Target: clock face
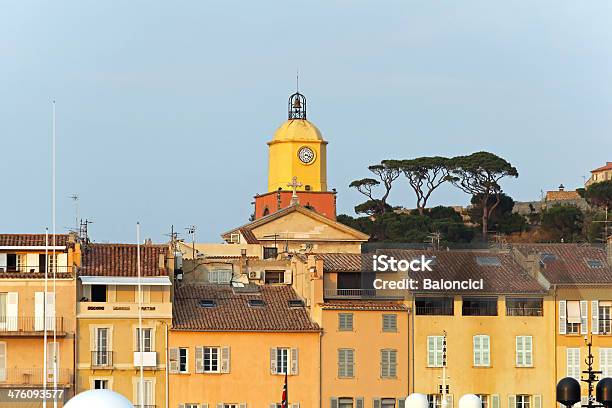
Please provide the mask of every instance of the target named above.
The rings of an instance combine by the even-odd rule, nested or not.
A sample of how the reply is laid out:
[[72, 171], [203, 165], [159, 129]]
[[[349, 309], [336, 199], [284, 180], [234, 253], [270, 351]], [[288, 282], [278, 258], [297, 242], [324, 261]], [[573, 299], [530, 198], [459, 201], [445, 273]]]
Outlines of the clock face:
[[301, 162], [305, 164], [309, 164], [313, 162], [315, 158], [315, 152], [309, 147], [301, 147], [298, 152], [298, 156]]

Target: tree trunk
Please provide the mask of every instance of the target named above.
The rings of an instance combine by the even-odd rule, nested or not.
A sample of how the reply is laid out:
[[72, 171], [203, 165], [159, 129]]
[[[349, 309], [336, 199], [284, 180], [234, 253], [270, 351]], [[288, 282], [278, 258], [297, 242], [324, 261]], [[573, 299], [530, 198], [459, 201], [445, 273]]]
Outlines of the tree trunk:
[[418, 209], [419, 215], [422, 216], [424, 215], [424, 206], [420, 206], [419, 204]]
[[488, 224], [489, 212], [488, 208], [485, 203], [485, 205], [483, 205], [482, 228], [482, 237], [485, 244], [488, 240]]

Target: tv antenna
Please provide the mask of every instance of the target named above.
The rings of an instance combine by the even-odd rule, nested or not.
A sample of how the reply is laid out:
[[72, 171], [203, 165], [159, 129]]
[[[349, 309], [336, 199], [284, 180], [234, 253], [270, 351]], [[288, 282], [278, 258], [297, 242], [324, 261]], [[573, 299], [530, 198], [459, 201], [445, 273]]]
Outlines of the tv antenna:
[[79, 197], [76, 193], [69, 196], [67, 197], [74, 201], [75, 208], [75, 233], [79, 233]]
[[194, 261], [196, 257], [195, 242], [195, 235], [197, 228], [195, 225], [191, 225], [190, 227], [185, 228], [185, 231], [186, 229], [188, 235], [191, 235], [192, 241], [192, 254]]

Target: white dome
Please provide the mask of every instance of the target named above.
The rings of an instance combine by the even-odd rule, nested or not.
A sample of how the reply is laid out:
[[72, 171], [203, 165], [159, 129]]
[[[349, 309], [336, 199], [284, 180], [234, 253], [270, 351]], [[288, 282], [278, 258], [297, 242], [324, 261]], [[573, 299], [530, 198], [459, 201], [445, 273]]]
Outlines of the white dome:
[[429, 407], [427, 396], [424, 394], [418, 393], [414, 393], [409, 395], [406, 399], [405, 408], [428, 408], [428, 405]]
[[67, 402], [64, 408], [133, 408], [133, 404], [126, 398], [120, 394], [112, 391], [99, 389], [100, 390], [89, 390], [78, 394]]
[[482, 402], [480, 398], [476, 395], [472, 394], [465, 394], [460, 398], [459, 403], [459, 408], [482, 408]]

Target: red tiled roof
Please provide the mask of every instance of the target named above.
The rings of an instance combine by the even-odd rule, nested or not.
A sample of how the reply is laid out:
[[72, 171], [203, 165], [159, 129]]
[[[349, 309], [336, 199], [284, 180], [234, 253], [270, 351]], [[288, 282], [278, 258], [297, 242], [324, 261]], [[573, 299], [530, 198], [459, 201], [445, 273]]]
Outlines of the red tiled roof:
[[[0, 275], [0, 279], [44, 279], [46, 274], [38, 272], [2, 272]], [[55, 276], [58, 279], [69, 279], [74, 277], [71, 273], [63, 272], [57, 272]], [[50, 273], [48, 276], [49, 280], [54, 276]]]
[[339, 253], [322, 253], [316, 255], [316, 259], [323, 260], [324, 262], [324, 272], [371, 272], [373, 267], [373, 261], [372, 254]]
[[[137, 276], [137, 245], [133, 244], [102, 244], [94, 243], [83, 249], [82, 262], [82, 266], [79, 272], [80, 276], [123, 276], [128, 277]], [[168, 270], [164, 267], [160, 267], [160, 255], [167, 256], [168, 248], [166, 245], [141, 245], [141, 276], [164, 276], [168, 275]]]
[[[36, 246], [45, 247], [45, 234], [0, 234], [0, 246]], [[69, 236], [66, 234], [55, 234], [56, 242], [56, 246], [67, 246]], [[53, 245], [53, 235], [49, 235], [49, 245]]]
[[245, 228], [240, 228], [239, 230], [246, 242], [246, 243], [251, 244], [257, 244], [261, 243], [259, 241], [254, 234], [251, 229]]
[[606, 165], [596, 169], [592, 170], [591, 169], [591, 173], [594, 173], [602, 171], [611, 170], [612, 170], [612, 162], [607, 162]]
[[375, 311], [408, 311], [408, 307], [401, 302], [381, 301], [353, 300], [330, 300], [324, 302], [322, 305], [322, 309], [327, 310], [352, 310]]
[[546, 196], [546, 201], [557, 201], [576, 200], [581, 200], [580, 194], [576, 191], [547, 191]]
[[[200, 331], [254, 331], [265, 332], [269, 331], [290, 332], [313, 332], [320, 331], [319, 326], [311, 320], [304, 307], [289, 307], [289, 300], [300, 300], [291, 287], [282, 285], [265, 285], [252, 287], [245, 291], [226, 285], [206, 284], [194, 285], [182, 285], [176, 289], [173, 307], [173, 330]], [[266, 305], [254, 307], [248, 305], [248, 299], [262, 299]], [[214, 307], [199, 307], [199, 302], [204, 299], [211, 300], [215, 303]]]
[[[608, 264], [605, 250], [602, 248], [567, 243], [569, 244], [513, 244], [513, 247], [525, 255], [532, 253], [539, 254], [542, 267], [541, 272], [551, 284], [612, 284], [612, 267]], [[601, 267], [594, 267], [589, 265], [589, 261], [595, 261], [593, 263], [597, 263]]]

